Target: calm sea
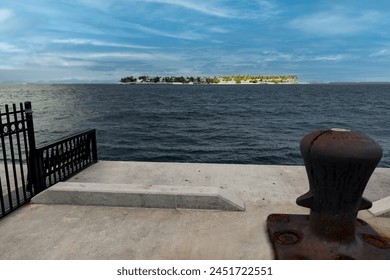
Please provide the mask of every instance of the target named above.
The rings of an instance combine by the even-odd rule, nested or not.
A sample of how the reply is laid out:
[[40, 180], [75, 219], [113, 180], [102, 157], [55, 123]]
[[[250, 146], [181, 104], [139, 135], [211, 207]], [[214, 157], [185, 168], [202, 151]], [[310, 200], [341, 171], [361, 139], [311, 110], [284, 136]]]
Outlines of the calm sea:
[[68, 85], [0, 85], [0, 105], [32, 101], [37, 142], [42, 143], [88, 128], [97, 128], [99, 158], [108, 160], [183, 162], [303, 165], [299, 150], [299, 142], [303, 136], [314, 130], [334, 127], [347, 128], [365, 133], [374, 139], [382, 146], [384, 153], [380, 166], [390, 168], [390, 84], [325, 84], [303, 85], [126, 85], [106, 84]]

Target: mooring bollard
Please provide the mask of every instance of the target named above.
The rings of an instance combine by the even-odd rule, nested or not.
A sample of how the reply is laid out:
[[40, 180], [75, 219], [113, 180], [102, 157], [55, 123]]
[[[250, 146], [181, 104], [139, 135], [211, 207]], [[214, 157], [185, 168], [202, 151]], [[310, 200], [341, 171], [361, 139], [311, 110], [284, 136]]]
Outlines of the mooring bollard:
[[267, 223], [269, 235], [277, 259], [390, 259], [390, 244], [363, 220], [357, 218], [357, 211], [370, 208], [373, 203], [362, 197], [365, 187], [382, 156], [382, 149], [376, 142], [365, 135], [345, 129], [331, 129], [313, 132], [303, 138], [300, 146], [309, 182], [309, 191], [297, 199], [297, 204], [304, 207], [310, 208], [310, 215], [272, 214], [267, 218]]

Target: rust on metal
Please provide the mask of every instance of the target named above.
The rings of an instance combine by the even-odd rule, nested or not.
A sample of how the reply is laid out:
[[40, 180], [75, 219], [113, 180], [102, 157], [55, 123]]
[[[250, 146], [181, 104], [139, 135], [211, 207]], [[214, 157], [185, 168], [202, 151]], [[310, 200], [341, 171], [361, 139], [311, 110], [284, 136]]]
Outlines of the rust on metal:
[[287, 231], [277, 232], [276, 231], [274, 238], [277, 243], [284, 245], [292, 245], [298, 243], [302, 238], [299, 232], [294, 232], [290, 230]]
[[361, 237], [364, 242], [373, 246], [380, 249], [389, 249], [390, 247], [386, 240], [381, 237], [377, 235], [366, 234], [362, 234]]
[[267, 218], [272, 221], [289, 222], [289, 216], [286, 214], [272, 214]]
[[310, 215], [272, 214], [267, 218], [267, 223], [270, 240], [273, 245], [276, 259], [390, 259], [390, 244], [367, 223], [363, 220], [357, 218], [357, 211], [370, 208], [373, 204], [362, 196], [369, 179], [374, 171], [382, 156], [382, 149], [376, 142], [364, 134], [342, 129], [319, 130], [309, 134], [302, 139], [300, 147], [302, 156], [304, 160], [309, 183], [309, 191], [296, 199], [296, 204], [310, 209]]

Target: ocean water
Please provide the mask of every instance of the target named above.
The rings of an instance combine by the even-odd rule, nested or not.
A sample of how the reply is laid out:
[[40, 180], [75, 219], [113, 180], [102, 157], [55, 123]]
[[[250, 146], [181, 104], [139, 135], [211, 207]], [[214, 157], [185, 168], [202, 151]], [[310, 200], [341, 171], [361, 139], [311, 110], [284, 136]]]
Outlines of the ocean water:
[[375, 140], [383, 147], [384, 155], [379, 166], [390, 167], [390, 84], [327, 84], [293, 85], [150, 85], [91, 84], [41, 85], [30, 84], [26, 85], [0, 85], [0, 105], [31, 101], [34, 113], [34, 121], [37, 142], [41, 143], [59, 138], [84, 129], [97, 128], [98, 158], [106, 160], [183, 162], [303, 165], [299, 150], [299, 143], [303, 136], [315, 130], [338, 127], [352, 129], [366, 134]]

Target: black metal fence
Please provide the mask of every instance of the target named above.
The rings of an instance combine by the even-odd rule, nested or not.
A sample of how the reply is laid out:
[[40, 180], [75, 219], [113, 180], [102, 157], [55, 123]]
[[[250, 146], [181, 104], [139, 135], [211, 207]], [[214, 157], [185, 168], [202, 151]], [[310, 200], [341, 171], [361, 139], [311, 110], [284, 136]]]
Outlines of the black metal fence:
[[28, 126], [25, 113], [26, 109], [22, 103], [17, 107], [15, 103], [11, 106], [5, 105], [5, 111], [0, 111], [0, 139], [1, 151], [0, 160], [1, 164], [0, 171], [0, 218], [11, 212], [30, 200], [31, 196], [31, 188], [29, 191], [27, 184], [27, 175], [29, 168], [29, 139]]
[[33, 114], [30, 102], [21, 103], [18, 107], [13, 103], [12, 107], [5, 105], [5, 112], [0, 111], [0, 219], [15, 210], [29, 201], [33, 196], [58, 182], [69, 178], [97, 161], [96, 130], [88, 130], [48, 143], [37, 146], [35, 140], [33, 118]]
[[36, 156], [39, 168], [37, 184], [35, 189], [39, 192], [60, 181], [65, 180], [97, 161], [96, 136], [96, 130], [88, 130], [66, 137], [54, 142], [44, 144], [36, 147]]

